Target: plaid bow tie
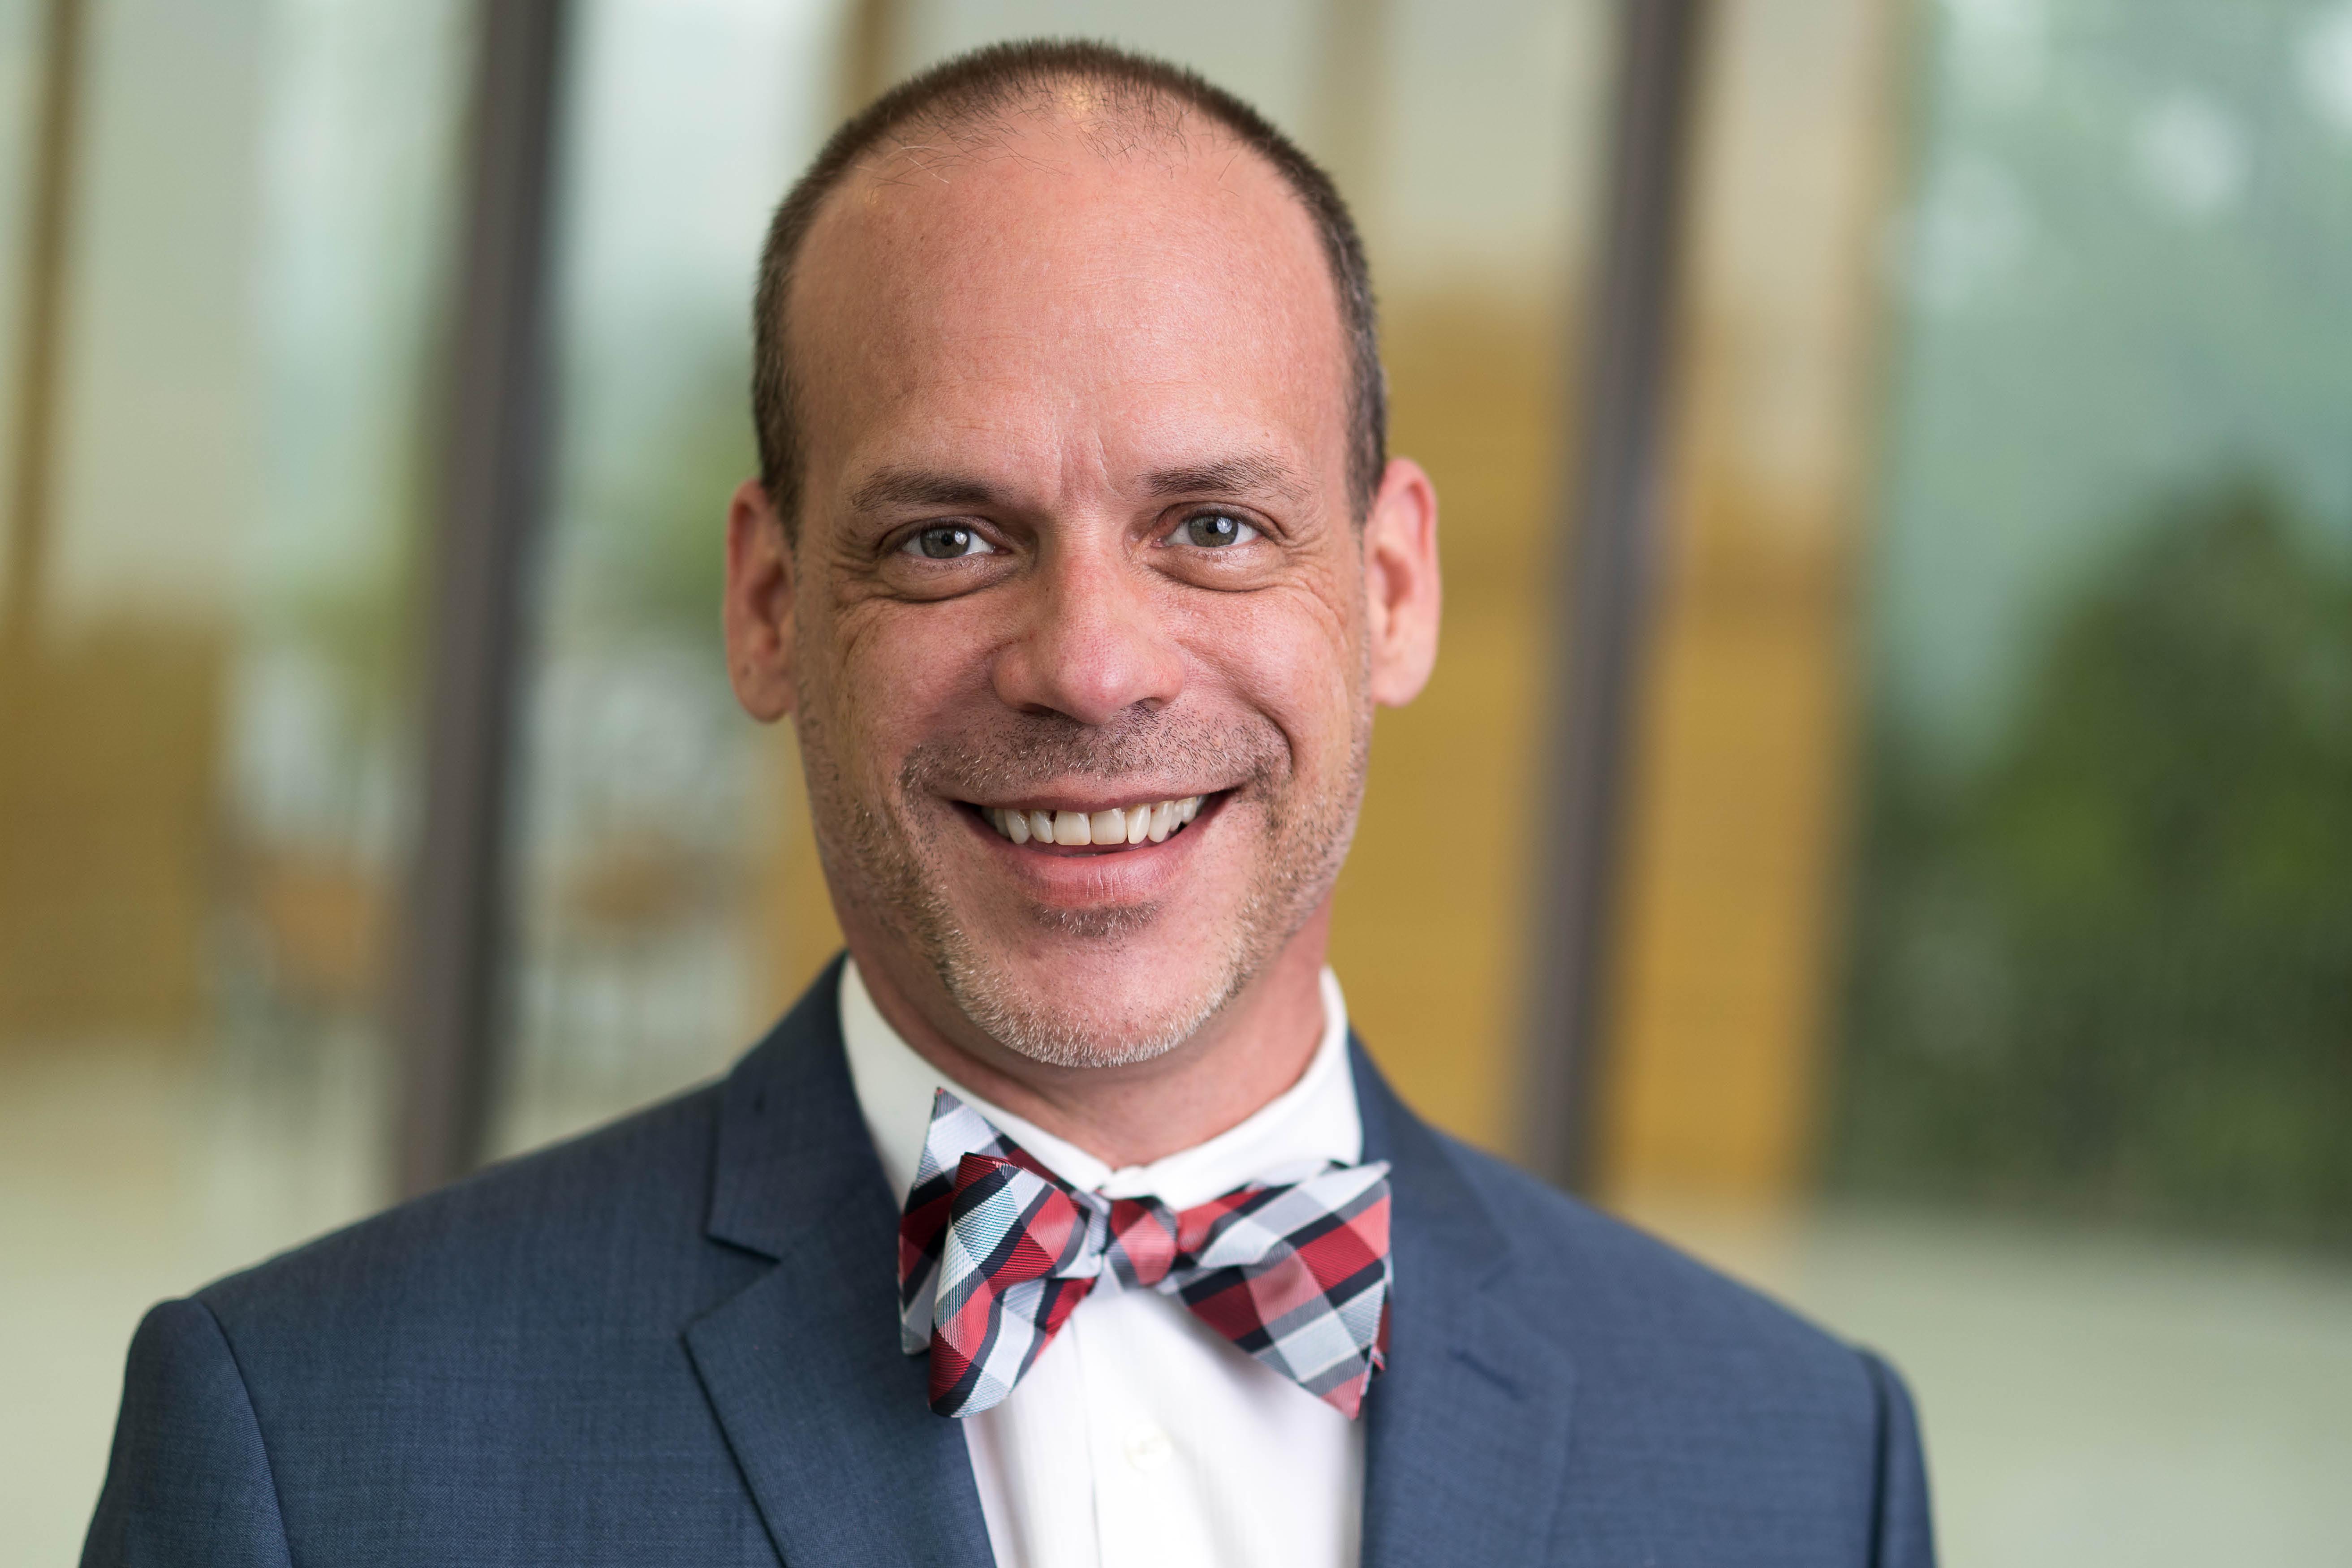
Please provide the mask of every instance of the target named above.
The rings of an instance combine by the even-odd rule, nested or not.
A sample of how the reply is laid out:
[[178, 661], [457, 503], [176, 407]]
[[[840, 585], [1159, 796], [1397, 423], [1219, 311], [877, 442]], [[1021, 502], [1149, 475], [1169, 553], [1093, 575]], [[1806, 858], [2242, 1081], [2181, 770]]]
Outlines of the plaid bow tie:
[[1107, 1268], [1122, 1286], [1171, 1293], [1234, 1343], [1353, 1418], [1372, 1374], [1386, 1363], [1390, 1198], [1386, 1163], [1331, 1168], [1296, 1184], [1248, 1186], [1181, 1213], [1154, 1199], [1114, 1199], [1068, 1187], [971, 1109], [940, 1089], [902, 1221], [898, 1251], [903, 1346], [909, 1355], [929, 1351], [929, 1404], [939, 1415], [962, 1417], [1002, 1402]]

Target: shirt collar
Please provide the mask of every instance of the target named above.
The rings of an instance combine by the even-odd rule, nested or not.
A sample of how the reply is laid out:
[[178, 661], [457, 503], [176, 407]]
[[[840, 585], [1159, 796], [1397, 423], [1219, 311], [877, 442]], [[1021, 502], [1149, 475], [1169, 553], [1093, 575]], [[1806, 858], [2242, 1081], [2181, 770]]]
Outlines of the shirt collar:
[[1114, 1197], [1152, 1195], [1176, 1209], [1189, 1208], [1251, 1183], [1297, 1180], [1331, 1163], [1355, 1164], [1362, 1158], [1362, 1124], [1347, 1050], [1349, 1031], [1344, 999], [1336, 978], [1328, 966], [1319, 974], [1326, 1025], [1315, 1055], [1296, 1083], [1243, 1121], [1207, 1141], [1144, 1165], [1114, 1169], [1091, 1154], [1001, 1108], [945, 1076], [908, 1046], [875, 1006], [853, 958], [842, 966], [839, 1009], [849, 1071], [863, 1116], [895, 1194], [909, 1191], [938, 1088], [947, 1088], [1072, 1187]]

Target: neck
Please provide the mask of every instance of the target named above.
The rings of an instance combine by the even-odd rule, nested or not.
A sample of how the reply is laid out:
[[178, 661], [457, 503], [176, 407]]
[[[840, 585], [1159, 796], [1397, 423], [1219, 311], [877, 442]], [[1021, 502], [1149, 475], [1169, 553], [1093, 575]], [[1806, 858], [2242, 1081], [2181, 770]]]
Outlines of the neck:
[[1199, 1144], [1240, 1123], [1297, 1083], [1312, 1059], [1327, 1026], [1319, 981], [1329, 932], [1328, 901], [1264, 968], [1196, 1034], [1173, 1049], [1146, 1061], [1114, 1067], [1061, 1067], [1037, 1062], [974, 1032], [937, 983], [874, 931], [852, 929], [845, 932], [865, 984], [879, 1012], [913, 1050], [951, 1081], [1087, 1152], [1114, 1168], [1145, 1164]]

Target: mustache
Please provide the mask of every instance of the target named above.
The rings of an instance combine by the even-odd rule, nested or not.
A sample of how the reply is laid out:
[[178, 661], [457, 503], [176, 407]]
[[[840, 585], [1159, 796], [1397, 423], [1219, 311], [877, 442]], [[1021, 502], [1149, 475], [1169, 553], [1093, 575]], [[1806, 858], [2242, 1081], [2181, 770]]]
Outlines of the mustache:
[[1291, 754], [1285, 736], [1271, 721], [1256, 715], [1215, 721], [1188, 711], [1132, 710], [1104, 724], [1088, 724], [1061, 714], [1002, 712], [967, 732], [929, 739], [910, 749], [900, 768], [900, 786], [909, 795], [925, 793], [973, 800], [1019, 794], [1053, 780], [1083, 777], [1113, 780], [1140, 775], [1214, 783], [1216, 787], [1269, 780], [1287, 770]]

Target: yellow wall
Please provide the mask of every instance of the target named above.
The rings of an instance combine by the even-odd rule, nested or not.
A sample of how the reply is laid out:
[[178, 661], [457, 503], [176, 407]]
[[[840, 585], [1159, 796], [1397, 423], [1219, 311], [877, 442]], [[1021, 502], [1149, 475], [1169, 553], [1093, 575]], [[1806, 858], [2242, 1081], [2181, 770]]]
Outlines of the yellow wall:
[[214, 831], [224, 639], [201, 633], [149, 627], [97, 627], [58, 645], [13, 643], [0, 657], [0, 1043], [59, 1040], [131, 1031], [176, 1037], [194, 1024], [207, 999], [207, 919], [217, 866]]
[[1445, 603], [1441, 652], [1431, 686], [1415, 705], [1379, 716], [1367, 799], [1355, 849], [1340, 883], [1332, 952], [1357, 1027], [1409, 1101], [1446, 1129], [1493, 1149], [1508, 1150], [1517, 1131], [1527, 926], [1541, 828], [1535, 752], [1549, 682], [1548, 618], [1558, 566], [1559, 451], [1569, 426], [1561, 398], [1562, 327], [1549, 302], [1463, 294], [1395, 300], [1389, 304], [1385, 349], [1393, 397], [1392, 449], [1423, 461], [1439, 489]]

